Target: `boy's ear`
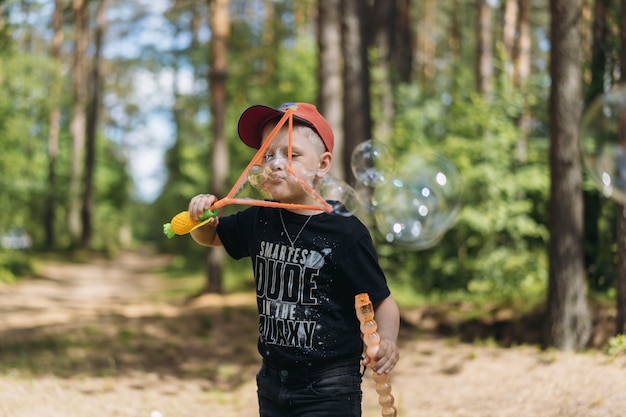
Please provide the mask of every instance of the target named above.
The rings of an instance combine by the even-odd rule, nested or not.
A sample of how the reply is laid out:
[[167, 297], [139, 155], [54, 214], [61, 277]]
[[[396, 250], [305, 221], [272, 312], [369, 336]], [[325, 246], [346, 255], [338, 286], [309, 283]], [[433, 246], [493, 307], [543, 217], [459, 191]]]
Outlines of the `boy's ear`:
[[330, 170], [332, 165], [332, 153], [331, 153], [327, 151], [320, 155], [318, 170], [318, 176], [323, 176], [327, 174]]

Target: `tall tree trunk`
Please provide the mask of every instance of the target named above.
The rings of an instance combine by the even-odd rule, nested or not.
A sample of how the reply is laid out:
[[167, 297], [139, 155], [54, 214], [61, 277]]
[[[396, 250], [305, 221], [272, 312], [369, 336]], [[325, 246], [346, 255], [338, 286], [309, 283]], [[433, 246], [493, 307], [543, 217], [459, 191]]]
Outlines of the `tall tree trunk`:
[[618, 204], [617, 217], [617, 231], [616, 235], [617, 243], [617, 259], [616, 274], [616, 290], [617, 296], [616, 303], [617, 313], [615, 334], [626, 334], [626, 206], [623, 204]]
[[477, 40], [478, 38], [477, 51], [476, 84], [477, 92], [484, 97], [488, 97], [491, 93], [492, 88], [493, 70], [492, 38], [491, 31], [491, 8], [486, 0], [477, 0]]
[[[456, 80], [459, 73], [463, 65], [460, 55], [461, 36], [460, 31], [461, 24], [460, 23], [461, 17], [463, 13], [460, 9], [460, 0], [452, 0], [452, 9], [450, 13], [449, 43], [450, 63], [450, 75], [452, 80]], [[451, 91], [452, 95], [455, 95], [458, 84], [453, 81], [451, 85], [453, 91]]]
[[[210, 0], [210, 21], [212, 37], [210, 44], [210, 82], [213, 142], [211, 163], [212, 171], [210, 191], [214, 194], [221, 196], [225, 195], [226, 177], [229, 169], [228, 160], [228, 153], [225, 136], [226, 102], [226, 91], [228, 40], [230, 27], [228, 10], [229, 0]], [[222, 282], [224, 255], [223, 247], [209, 249], [207, 261], [207, 292], [219, 293], [223, 291]]]
[[86, 64], [86, 52], [88, 40], [87, 33], [87, 9], [85, 0], [73, 0], [72, 6], [74, 18], [74, 45], [72, 75], [73, 97], [72, 114], [70, 124], [70, 130], [72, 139], [71, 168], [69, 190], [69, 217], [68, 221], [72, 244], [76, 245], [80, 242], [81, 234], [81, 186], [82, 170], [84, 159], [86, 115], [87, 89]]
[[606, 64], [606, 52], [605, 54], [607, 39], [607, 7], [606, 0], [595, 0], [593, 8], [593, 19], [591, 35], [591, 52], [589, 69], [590, 73], [585, 78], [589, 80], [585, 97], [585, 101], [589, 103], [600, 94], [602, 94], [604, 89], [604, 83]]
[[410, 83], [413, 77], [413, 64], [414, 60], [413, 53], [415, 48], [415, 44], [413, 26], [411, 16], [411, 0], [397, 0], [395, 3], [396, 14], [395, 23], [392, 28], [395, 26], [395, 31], [390, 45], [390, 57], [398, 77], [398, 81], [405, 83]]
[[517, 121], [519, 136], [516, 148], [516, 160], [520, 163], [525, 163], [527, 160], [527, 144], [531, 121], [530, 107], [528, 101], [528, 95], [526, 92], [531, 66], [531, 39], [529, 15], [529, 0], [519, 0], [519, 29], [515, 44], [515, 61], [513, 82], [517, 89], [521, 91], [523, 96], [523, 103], [522, 112]]
[[423, 5], [423, 14], [419, 22], [417, 32], [417, 38], [416, 47], [417, 45], [416, 57], [419, 73], [419, 77], [422, 85], [425, 91], [432, 93], [433, 89], [433, 81], [435, 74], [435, 65], [436, 43], [434, 39], [434, 35], [436, 26], [436, 18], [437, 4], [435, 0], [424, 0]]
[[269, 84], [273, 84], [277, 82], [275, 77], [277, 72], [276, 67], [277, 66], [275, 50], [276, 34], [274, 7], [273, 0], [265, 0], [264, 3], [263, 32], [261, 36], [263, 47], [261, 51], [263, 59], [261, 78], [261, 82]]
[[342, 34], [342, 48], [344, 59], [344, 71], [343, 75], [344, 85], [344, 119], [343, 123], [345, 135], [345, 151], [342, 163], [345, 177], [348, 182], [353, 182], [354, 176], [351, 170], [350, 160], [352, 149], [361, 142], [371, 138], [371, 123], [369, 89], [369, 78], [367, 52], [362, 24], [365, 14], [365, 3], [359, 0], [342, 0], [343, 19]]
[[376, 99], [378, 102], [374, 107], [379, 115], [378, 123], [375, 129], [374, 137], [378, 140], [384, 141], [391, 137], [393, 128], [393, 120], [394, 108], [391, 60], [391, 54], [393, 42], [393, 35], [396, 25], [396, 18], [397, 14], [396, 3], [385, 0], [376, 0], [372, 9], [373, 12], [369, 14], [368, 19], [371, 23], [367, 26], [374, 28], [373, 33], [372, 45], [377, 52], [376, 57], [376, 61], [372, 63], [376, 68], [377, 79], [376, 84], [378, 85], [379, 95]]
[[[617, 223], [617, 251], [618, 259], [616, 275], [617, 305], [616, 334], [626, 334], [626, 206], [623, 204], [618, 204]], [[626, 0], [620, 2], [622, 14], [621, 15], [620, 36], [621, 40], [620, 67], [620, 72], [622, 75], [621, 83], [626, 82]], [[626, 143], [622, 143], [622, 147], [626, 146]]]
[[552, 82], [550, 92], [550, 163], [551, 183], [549, 207], [549, 221], [550, 239], [548, 247], [549, 267], [549, 279], [545, 328], [545, 342], [550, 346], [566, 350], [584, 348], [590, 336], [591, 323], [587, 302], [583, 260], [582, 239], [583, 226], [582, 179], [580, 156], [578, 145], [581, 93], [580, 26], [582, 0], [550, 0], [551, 24], [551, 61], [550, 72]]
[[106, 11], [105, 0], [99, 0], [97, 7], [95, 38], [95, 48], [92, 63], [91, 73], [89, 81], [90, 85], [89, 91], [90, 97], [90, 101], [88, 106], [86, 130], [85, 167], [83, 200], [82, 207], [82, 248], [90, 248], [92, 241], [92, 224], [94, 201], [94, 179], [96, 144], [98, 120], [101, 92], [101, 50], [103, 34], [105, 29], [106, 22], [105, 9]]
[[332, 172], [335, 177], [345, 179], [342, 165], [339, 161], [344, 161], [345, 144], [343, 128], [343, 88], [342, 77], [343, 59], [341, 47], [341, 0], [318, 1], [317, 34], [319, 55], [318, 60], [318, 95], [317, 102], [319, 110], [325, 117], [333, 129], [335, 138], [333, 154], [335, 163], [333, 163]]
[[530, 12], [530, 4], [529, 0], [518, 0], [519, 19], [518, 20], [518, 34], [516, 38], [514, 50], [515, 50], [514, 56], [515, 60], [514, 71], [514, 85], [521, 88], [525, 86], [530, 75], [531, 65], [531, 47], [532, 43], [531, 39]]
[[[55, 232], [56, 206], [57, 199], [56, 174], [56, 167], [59, 147], [60, 115], [61, 76], [54, 77], [53, 83], [50, 88], [50, 92], [52, 105], [49, 116], [48, 153], [48, 172], [44, 220], [45, 240], [46, 247], [50, 248], [54, 247], [56, 239]], [[50, 53], [51, 59], [55, 62], [60, 64], [61, 48], [63, 37], [63, 24], [62, 20], [63, 10], [63, 4], [62, 0], [55, 0], [55, 6], [53, 14], [52, 25], [53, 34], [51, 42]]]
[[518, 0], [505, 0], [504, 4], [503, 31], [502, 35], [505, 53], [507, 59], [511, 60], [511, 64], [513, 64], [514, 58], [514, 51], [518, 29]]
[[[590, 103], [604, 91], [604, 81], [606, 66], [605, 52], [607, 43], [607, 31], [606, 0], [595, 0], [593, 15], [593, 22], [588, 26], [592, 28], [590, 36], [591, 42], [590, 48], [591, 52], [589, 59], [589, 72], [584, 78], [587, 82], [586, 92], [584, 93], [585, 103]], [[591, 190], [585, 190], [583, 194], [584, 202], [584, 242], [592, 242], [584, 246], [584, 257], [587, 276], [595, 283], [598, 278], [597, 265], [601, 250], [597, 244], [600, 234], [600, 227], [599, 222], [603, 205], [606, 199], [601, 194], [599, 190], [595, 188]]]

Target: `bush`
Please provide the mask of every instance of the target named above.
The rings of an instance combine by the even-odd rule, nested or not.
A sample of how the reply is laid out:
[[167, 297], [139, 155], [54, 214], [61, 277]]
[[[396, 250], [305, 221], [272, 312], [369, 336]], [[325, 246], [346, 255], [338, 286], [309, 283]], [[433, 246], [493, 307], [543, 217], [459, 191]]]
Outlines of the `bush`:
[[11, 250], [0, 250], [0, 283], [4, 283], [11, 284], [17, 281], [19, 277], [33, 273], [34, 270], [31, 258], [27, 252]]

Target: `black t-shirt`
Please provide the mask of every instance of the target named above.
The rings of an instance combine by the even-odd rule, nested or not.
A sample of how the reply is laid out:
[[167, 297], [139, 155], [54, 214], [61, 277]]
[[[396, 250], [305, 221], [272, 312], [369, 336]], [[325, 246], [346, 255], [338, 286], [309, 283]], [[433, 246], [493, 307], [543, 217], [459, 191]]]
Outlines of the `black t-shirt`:
[[[231, 216], [220, 218], [217, 232], [228, 254], [236, 259], [250, 256], [255, 278], [259, 316], [259, 352], [265, 359], [285, 365], [294, 364], [316, 364], [333, 360], [359, 356], [362, 352], [359, 324], [354, 307], [354, 295], [366, 292], [375, 305], [390, 295], [384, 274], [378, 263], [378, 257], [367, 229], [355, 216], [347, 217], [335, 214], [322, 213], [310, 217], [296, 214], [286, 210], [253, 206]], [[280, 212], [290, 237], [294, 244], [292, 248], [281, 221]]]

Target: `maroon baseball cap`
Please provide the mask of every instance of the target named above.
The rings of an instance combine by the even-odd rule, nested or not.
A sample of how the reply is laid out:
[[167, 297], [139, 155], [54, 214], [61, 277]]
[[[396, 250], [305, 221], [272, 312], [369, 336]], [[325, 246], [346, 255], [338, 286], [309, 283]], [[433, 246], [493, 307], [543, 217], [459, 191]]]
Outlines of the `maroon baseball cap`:
[[276, 109], [262, 105], [255, 105], [250, 107], [243, 112], [239, 120], [238, 127], [238, 133], [242, 141], [251, 148], [260, 149], [262, 139], [261, 135], [263, 127], [270, 121], [279, 119], [286, 113], [288, 109], [293, 109], [294, 122], [310, 127], [319, 135], [328, 151], [332, 152], [334, 144], [334, 135], [331, 127], [327, 121], [318, 111], [314, 105], [307, 103], [301, 103], [289, 102], [281, 105]]

